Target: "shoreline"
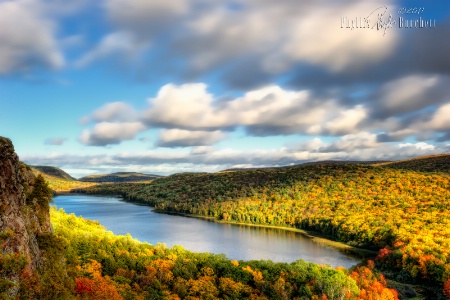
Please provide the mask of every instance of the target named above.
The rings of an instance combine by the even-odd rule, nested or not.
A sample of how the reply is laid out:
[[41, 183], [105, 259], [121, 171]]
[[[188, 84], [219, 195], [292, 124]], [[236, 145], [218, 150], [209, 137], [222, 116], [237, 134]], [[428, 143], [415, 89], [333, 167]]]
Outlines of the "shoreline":
[[[152, 209], [153, 212], [158, 213], [175, 215], [192, 218], [201, 219], [211, 222], [234, 225], [256, 227], [282, 230], [294, 232], [298, 233], [310, 239], [314, 242], [326, 247], [330, 247], [336, 249], [340, 252], [354, 256], [361, 260], [361, 264], [367, 260], [375, 258], [378, 254], [378, 252], [373, 250], [355, 247], [356, 246], [351, 246], [343, 242], [337, 241], [334, 237], [314, 231], [302, 229], [272, 225], [266, 225], [237, 222], [218, 220], [213, 217], [168, 211], [157, 211]], [[55, 196], [62, 195], [75, 195], [82, 194], [92, 196], [107, 196], [119, 198], [123, 201], [126, 202], [154, 208], [150, 204], [140, 201], [135, 201], [129, 200], [120, 195], [87, 194], [67, 191], [55, 191]]]
[[[374, 258], [378, 255], [377, 251], [361, 248], [355, 247], [336, 240], [331, 236], [326, 235], [319, 232], [302, 229], [287, 227], [272, 225], [251, 224], [251, 223], [234, 222], [218, 220], [213, 217], [209, 217], [200, 215], [196, 215], [183, 213], [177, 213], [170, 211], [157, 211], [153, 210], [153, 212], [157, 213], [177, 215], [192, 218], [203, 219], [208, 221], [217, 223], [235, 225], [264, 228], [284, 230], [298, 233], [310, 239], [314, 242], [319, 244], [323, 246], [330, 247], [338, 250], [343, 253], [352, 255], [362, 260], [362, 262], [368, 259]], [[127, 202], [131, 202], [133, 201], [123, 200]]]

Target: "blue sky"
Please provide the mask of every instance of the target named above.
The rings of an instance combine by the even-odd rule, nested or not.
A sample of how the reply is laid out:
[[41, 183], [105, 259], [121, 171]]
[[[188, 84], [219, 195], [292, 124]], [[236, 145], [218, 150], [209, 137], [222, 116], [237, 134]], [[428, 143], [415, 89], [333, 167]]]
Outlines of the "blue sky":
[[[76, 177], [89, 174], [119, 171], [136, 171], [161, 174], [190, 171], [214, 171], [234, 167], [280, 166], [319, 160], [387, 160], [450, 152], [450, 7], [447, 1], [410, 0], [406, 1], [315, 1], [235, 0], [231, 1], [181, 0], [166, 1], [128, 0], [71, 1], [51, 0], [0, 0], [0, 135], [11, 138], [22, 161], [34, 165], [50, 165], [60, 167]], [[400, 28], [400, 17], [412, 24], [429, 21], [433, 28]], [[355, 28], [364, 17], [369, 27]], [[399, 13], [417, 7], [421, 13]]]

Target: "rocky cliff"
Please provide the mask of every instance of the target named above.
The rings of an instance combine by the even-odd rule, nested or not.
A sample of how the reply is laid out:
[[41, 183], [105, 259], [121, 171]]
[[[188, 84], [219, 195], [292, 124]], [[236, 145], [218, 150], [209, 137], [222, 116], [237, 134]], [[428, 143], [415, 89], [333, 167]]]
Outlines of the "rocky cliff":
[[0, 137], [0, 298], [7, 297], [15, 298], [19, 291], [22, 281], [30, 281], [34, 278], [38, 278], [38, 273], [43, 263], [44, 258], [38, 242], [40, 236], [52, 234], [53, 230], [50, 222], [48, 204], [51, 199], [46, 190], [45, 182], [39, 182], [29, 167], [20, 162], [12, 143], [9, 139]]

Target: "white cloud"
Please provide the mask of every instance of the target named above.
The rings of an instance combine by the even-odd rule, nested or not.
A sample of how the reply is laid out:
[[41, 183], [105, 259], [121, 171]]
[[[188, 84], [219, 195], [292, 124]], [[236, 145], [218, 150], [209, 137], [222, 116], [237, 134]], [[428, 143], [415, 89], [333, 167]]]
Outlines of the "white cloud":
[[[443, 153], [448, 152], [448, 146], [438, 147], [425, 143], [406, 143], [401, 145], [393, 145], [381, 143], [375, 144], [370, 134], [353, 136], [335, 142], [334, 145], [341, 145], [335, 148], [332, 143], [327, 143], [327, 152], [295, 148], [277, 148], [265, 150], [257, 150], [242, 151], [230, 149], [219, 149], [209, 148], [195, 153], [178, 150], [161, 152], [156, 150], [150, 150], [144, 152], [89, 156], [62, 154], [36, 155], [31, 156], [21, 155], [21, 159], [28, 164], [41, 165], [52, 165], [65, 168], [76, 169], [85, 169], [108, 170], [115, 168], [130, 171], [141, 171], [145, 169], [150, 173], [158, 171], [171, 173], [183, 171], [215, 171], [240, 166], [252, 167], [271, 166], [277, 166], [297, 164], [309, 161], [328, 160], [391, 160], [404, 159], [424, 155]], [[152, 171], [151, 166], [155, 167]]]
[[105, 105], [81, 120], [86, 124], [91, 120], [98, 122], [136, 122], [145, 124], [145, 129], [154, 128], [163, 130], [156, 146], [186, 147], [190, 146], [211, 145], [225, 138], [222, 132], [231, 132], [240, 127], [247, 135], [254, 136], [302, 135], [313, 136], [343, 136], [342, 145], [333, 145], [339, 147], [353, 139], [364, 139], [366, 144], [399, 141], [408, 136], [415, 136], [418, 141], [436, 139], [436, 133], [441, 134], [450, 128], [450, 105], [445, 104], [438, 108], [428, 117], [421, 116], [417, 118], [389, 118], [377, 121], [370, 118], [370, 107], [359, 104], [353, 106], [340, 104], [338, 99], [328, 96], [319, 96], [308, 90], [288, 90], [276, 85], [271, 85], [248, 91], [241, 96], [226, 100], [221, 99], [208, 92], [207, 85], [202, 83], [180, 85], [170, 84], [161, 87], [155, 98], [148, 99], [148, 107], [139, 113], [125, 102], [113, 102]]
[[138, 40], [132, 33], [125, 31], [118, 31], [105, 36], [96, 47], [81, 57], [75, 64], [78, 67], [85, 67], [95, 61], [111, 56], [115, 56], [119, 59], [124, 61], [136, 59], [148, 46], [148, 43]]
[[377, 136], [374, 134], [366, 132], [360, 132], [356, 134], [351, 134], [342, 136], [339, 140], [329, 146], [329, 148], [333, 148], [339, 151], [347, 151], [351, 152], [352, 150], [361, 149], [368, 149], [375, 148], [380, 145], [377, 142]]
[[111, 122], [109, 123], [118, 122], [116, 123], [124, 122], [129, 122], [138, 121], [139, 115], [132, 106], [125, 102], [121, 101], [117, 101], [108, 103], [97, 109], [92, 113], [88, 115], [82, 117], [79, 122], [82, 125], [87, 125], [91, 122], [97, 122], [95, 123], [105, 122]]
[[322, 139], [316, 137], [312, 139], [307, 141], [308, 142], [304, 142], [297, 146], [295, 148], [296, 151], [300, 151], [317, 152], [319, 149], [324, 147], [328, 145], [328, 144], [322, 141]]
[[187, 84], [178, 86], [171, 84], [163, 86], [159, 91], [156, 98], [149, 99], [150, 108], [144, 114], [144, 118], [148, 123], [169, 128], [183, 128], [187, 129], [213, 128], [230, 125], [230, 121], [225, 118], [218, 107], [213, 106], [214, 97], [206, 91], [206, 85], [201, 83], [196, 84]]
[[[398, 35], [392, 30], [383, 36], [383, 32], [372, 29], [360, 29], [352, 30], [341, 27], [341, 17], [352, 19], [359, 17], [364, 18], [380, 6], [376, 1], [367, 1], [363, 3], [352, 1], [317, 1], [313, 3], [290, 1], [237, 1], [242, 7], [237, 10], [229, 10], [226, 6], [214, 3], [210, 6], [208, 10], [195, 16], [187, 25], [192, 31], [190, 35], [185, 35], [180, 42], [187, 55], [195, 68], [200, 70], [215, 67], [231, 59], [250, 53], [261, 58], [261, 68], [270, 73], [278, 73], [288, 69], [297, 62], [305, 62], [319, 65], [337, 72], [347, 69], [357, 69], [377, 62], [385, 58], [394, 51]], [[377, 20], [378, 10], [371, 19], [373, 26]], [[389, 5], [391, 9], [395, 8], [389, 2], [384, 5]]]
[[349, 133], [361, 131], [361, 128], [358, 128], [358, 126], [361, 122], [367, 118], [367, 113], [365, 108], [361, 105], [358, 105], [353, 108], [344, 110], [341, 110], [335, 118], [325, 124], [327, 131], [334, 135], [344, 134]]
[[131, 120], [137, 116], [137, 114], [134, 109], [130, 105], [125, 102], [112, 102], [105, 105], [98, 109], [92, 114], [92, 118], [97, 121], [110, 121], [108, 122], [117, 121], [122, 121]]
[[[105, 0], [104, 5], [105, 12], [114, 30], [104, 37], [95, 48], [81, 59], [78, 64], [85, 65], [109, 55], [113, 52], [130, 53], [138, 53], [144, 48], [154, 44], [158, 37], [164, 36], [157, 46], [165, 48], [169, 59], [182, 59], [187, 67], [186, 74], [196, 74], [217, 69], [230, 62], [251, 57], [257, 58], [259, 71], [268, 74], [276, 74], [290, 69], [298, 63], [305, 63], [319, 66], [334, 71], [356, 70], [384, 59], [396, 49], [398, 34], [394, 29], [383, 36], [383, 32], [375, 29], [362, 29], [352, 30], [341, 27], [341, 17], [352, 19], [359, 17], [364, 18], [380, 6], [375, 0], [366, 2], [321, 0], [313, 3], [290, 1], [235, 0], [230, 6], [230, 1], [174, 0], [170, 1], [158, 0]], [[388, 0], [385, 4], [393, 11], [396, 7]], [[373, 26], [377, 20], [378, 10], [371, 20]]]
[[192, 155], [202, 155], [210, 153], [214, 151], [214, 148], [211, 146], [197, 146], [199, 147], [194, 147], [191, 152]]
[[[91, 130], [85, 130], [80, 137], [80, 141], [86, 144], [95, 145], [118, 144], [121, 140], [128, 140], [134, 138], [137, 132], [153, 127], [162, 129], [156, 145], [166, 147], [182, 147], [211, 145], [225, 138], [224, 131], [232, 131], [239, 127], [245, 129], [248, 135], [267, 136], [296, 134], [319, 135], [336, 135], [353, 133], [363, 129], [357, 126], [366, 116], [365, 109], [361, 106], [350, 108], [341, 107], [332, 99], [317, 99], [311, 96], [308, 91], [292, 91], [273, 85], [250, 91], [239, 97], [226, 101], [220, 101], [207, 91], [207, 86], [202, 83], [179, 85], [169, 84], [162, 87], [156, 97], [148, 100], [149, 107], [141, 113], [137, 113], [132, 107], [124, 102], [111, 102], [98, 109], [88, 116], [82, 118], [80, 122], [85, 125], [92, 121], [99, 123]], [[120, 126], [124, 128], [119, 130]]]
[[192, 131], [176, 129], [165, 129], [160, 131], [160, 137], [157, 143], [158, 147], [183, 147], [200, 146], [211, 145], [225, 138], [227, 136], [219, 130], [210, 132], [206, 131]]
[[[397, 34], [392, 30], [383, 36], [382, 32], [372, 29], [353, 29], [341, 28], [341, 18], [354, 19], [358, 16], [362, 18], [366, 17], [374, 10], [381, 6], [375, 1], [356, 2], [352, 1], [318, 1], [317, 6], [312, 9], [294, 17], [289, 26], [291, 35], [281, 47], [282, 51], [288, 63], [295, 61], [305, 61], [321, 65], [334, 71], [359, 68], [372, 64], [385, 58], [395, 49]], [[377, 19], [375, 14], [371, 19], [373, 27]]]
[[246, 93], [242, 96], [226, 102], [221, 102], [208, 92], [206, 84], [187, 84], [179, 86], [170, 84], [161, 88], [156, 98], [149, 99], [150, 108], [144, 114], [144, 119], [149, 125], [170, 128], [179, 128], [193, 130], [230, 130], [235, 127], [241, 126], [247, 129], [249, 134], [263, 136], [286, 134], [340, 134], [351, 133], [357, 130], [356, 126], [365, 118], [366, 113], [362, 105], [349, 109], [339, 106], [334, 99], [317, 99], [311, 96], [308, 91], [290, 91], [274, 85], [263, 87]]
[[420, 151], [435, 150], [436, 147], [433, 145], [423, 142], [419, 142], [417, 143], [404, 143], [398, 144], [398, 148], [402, 149], [402, 151], [406, 151], [411, 150], [415, 151], [419, 150]]
[[[427, 114], [423, 114], [409, 118], [405, 124], [401, 122], [396, 123], [396, 125], [391, 127], [397, 129], [391, 131], [386, 134], [382, 134], [381, 141], [399, 141], [408, 136], [414, 136], [418, 141], [434, 140], [441, 141], [449, 139], [450, 123], [450, 103], [448, 102], [435, 108], [431, 105]], [[443, 134], [443, 136], [438, 136]]]
[[[308, 91], [289, 91], [275, 85], [271, 85], [245, 93], [242, 97], [237, 98], [227, 104], [228, 116], [232, 119], [236, 119], [239, 125], [252, 126], [273, 126], [277, 127], [296, 126], [307, 126], [319, 121], [323, 118], [326, 112], [326, 100], [320, 105], [313, 103], [313, 99], [310, 95]], [[300, 115], [302, 111], [306, 113]]]
[[102, 122], [97, 124], [96, 124], [92, 130], [84, 130], [80, 136], [79, 141], [84, 144], [94, 146], [102, 146], [114, 144], [118, 144], [125, 140], [131, 140], [135, 138], [137, 133], [145, 129], [145, 127], [142, 123], [136, 122], [111, 123], [109, 122]]
[[361, 132], [354, 134], [350, 134], [342, 136], [337, 140], [329, 143], [325, 142], [320, 138], [317, 137], [292, 148], [296, 151], [304, 152], [321, 153], [341, 153], [339, 152], [349, 153], [353, 152], [357, 150], [366, 149], [374, 149], [381, 146], [381, 144], [377, 142], [377, 135], [367, 132]]
[[384, 114], [395, 114], [406, 113], [419, 110], [431, 105], [445, 101], [449, 101], [450, 86], [448, 78], [436, 75], [432, 76], [428, 75], [410, 75], [391, 81], [390, 81], [381, 88], [381, 92], [379, 96], [379, 101]]
[[40, 11], [36, 8], [40, 2], [21, 0], [15, 1], [0, 1], [0, 74], [22, 72], [26, 72], [34, 68], [47, 68], [54, 69], [61, 68], [64, 64], [64, 59], [62, 54], [59, 49], [55, 36], [56, 24], [48, 19], [40, 15]]
[[428, 129], [441, 131], [450, 130], [450, 103], [447, 103], [438, 108], [436, 112], [432, 116], [430, 121], [425, 123], [423, 126]]

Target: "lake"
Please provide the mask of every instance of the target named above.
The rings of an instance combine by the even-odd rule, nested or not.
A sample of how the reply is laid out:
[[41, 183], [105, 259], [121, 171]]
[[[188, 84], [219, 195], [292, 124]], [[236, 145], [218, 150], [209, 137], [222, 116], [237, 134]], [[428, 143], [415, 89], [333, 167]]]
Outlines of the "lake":
[[358, 259], [332, 248], [321, 245], [315, 242], [299, 233], [277, 229], [217, 223], [205, 220], [174, 215], [153, 213], [151, 207], [125, 202], [118, 198], [86, 195], [62, 195], [54, 197], [53, 201], [57, 208], [62, 208], [67, 212], [92, 220], [97, 220], [109, 230], [119, 235], [131, 234], [134, 238], [155, 245], [159, 242], [171, 247], [177, 244], [188, 250], [199, 252], [224, 253], [229, 259], [244, 260], [253, 260], [268, 259], [279, 262], [291, 262], [299, 259], [320, 264], [328, 264], [334, 267], [341, 266], [348, 268], [360, 262]]

